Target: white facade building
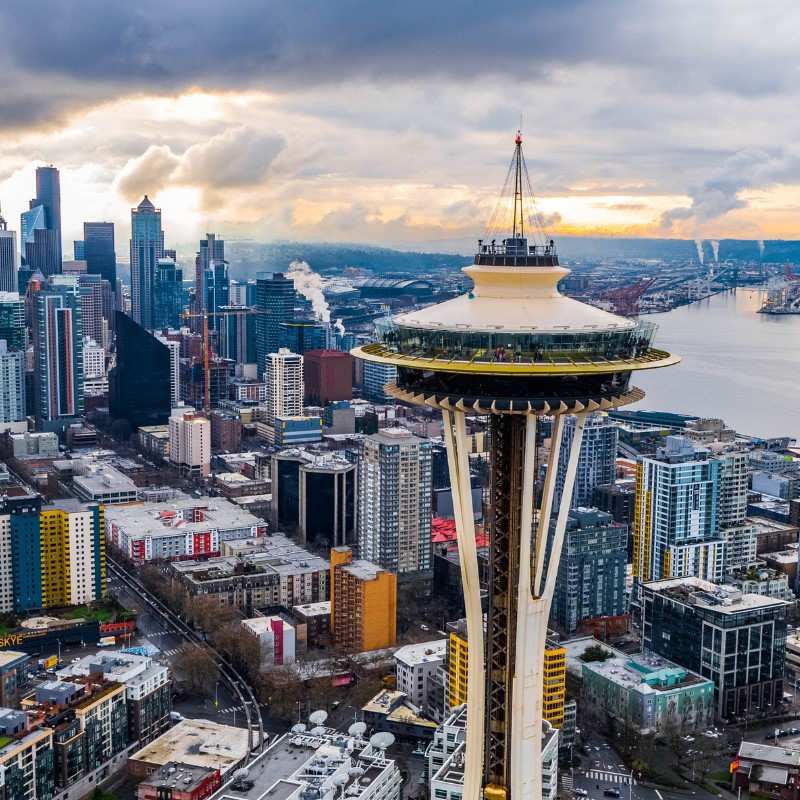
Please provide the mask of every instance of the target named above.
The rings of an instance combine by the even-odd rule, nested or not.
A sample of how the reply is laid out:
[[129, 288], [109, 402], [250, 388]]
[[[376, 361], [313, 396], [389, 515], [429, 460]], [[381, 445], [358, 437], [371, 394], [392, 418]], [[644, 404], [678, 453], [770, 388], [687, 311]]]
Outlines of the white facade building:
[[[464, 764], [466, 755], [465, 734], [467, 719], [467, 706], [463, 705], [455, 709], [452, 713], [437, 730], [426, 754], [428, 761], [428, 772], [430, 783], [429, 794], [430, 800], [462, 800], [463, 794]], [[542, 725], [541, 760], [542, 784], [542, 800], [555, 800], [557, 794], [558, 772], [558, 730], [554, 728], [545, 720]]]
[[91, 338], [85, 338], [83, 348], [83, 357], [84, 379], [96, 379], [105, 377], [106, 373], [105, 354], [105, 349]]
[[397, 650], [394, 655], [396, 671], [396, 686], [398, 690], [406, 694], [411, 702], [416, 706], [422, 708], [426, 705], [430, 682], [444, 663], [447, 652], [447, 638], [404, 646]]
[[375, 434], [365, 437], [361, 443], [359, 466], [358, 519], [359, 545], [361, 557], [395, 573], [412, 573], [431, 569], [431, 443], [413, 435], [403, 428], [386, 428]]
[[268, 616], [243, 620], [241, 624], [245, 632], [257, 640], [261, 651], [261, 667], [280, 666], [294, 663], [296, 650], [296, 635], [295, 628], [280, 616]]
[[193, 413], [188, 413], [183, 415], [172, 415], [169, 420], [170, 442], [170, 460], [180, 468], [192, 474], [201, 475], [206, 478], [210, 473], [211, 449], [211, 440], [210, 423], [207, 418]]
[[169, 349], [170, 357], [170, 383], [171, 405], [173, 409], [178, 406], [180, 402], [180, 343], [160, 336], [155, 337]]
[[8, 351], [6, 340], [0, 338], [0, 432], [10, 430], [15, 433], [24, 432], [27, 428], [25, 408], [26, 404], [25, 379], [25, 353], [20, 351]]
[[277, 353], [271, 353], [266, 356], [264, 378], [266, 394], [264, 421], [272, 425], [276, 416], [302, 416], [304, 391], [303, 364], [303, 356], [293, 353], [285, 348], [280, 348]]

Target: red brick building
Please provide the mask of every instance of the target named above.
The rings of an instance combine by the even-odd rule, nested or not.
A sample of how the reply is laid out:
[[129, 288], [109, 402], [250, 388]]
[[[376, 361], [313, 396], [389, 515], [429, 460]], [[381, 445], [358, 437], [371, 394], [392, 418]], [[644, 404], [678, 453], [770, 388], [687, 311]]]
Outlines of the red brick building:
[[158, 769], [138, 785], [137, 800], [204, 800], [212, 795], [221, 784], [221, 776], [219, 770], [207, 767], [174, 762], [169, 762]]
[[348, 353], [332, 350], [311, 350], [304, 353], [304, 369], [305, 399], [306, 403], [324, 406], [328, 403], [334, 401], [352, 399], [353, 368], [353, 357]]

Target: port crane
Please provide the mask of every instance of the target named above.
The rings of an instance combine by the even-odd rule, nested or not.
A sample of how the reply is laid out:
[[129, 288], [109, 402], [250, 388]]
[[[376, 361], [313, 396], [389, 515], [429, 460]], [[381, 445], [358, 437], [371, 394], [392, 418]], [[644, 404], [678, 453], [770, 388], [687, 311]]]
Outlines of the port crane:
[[638, 315], [641, 297], [656, 283], [657, 278], [642, 279], [631, 285], [608, 290], [600, 298], [611, 302], [616, 313], [629, 317]]

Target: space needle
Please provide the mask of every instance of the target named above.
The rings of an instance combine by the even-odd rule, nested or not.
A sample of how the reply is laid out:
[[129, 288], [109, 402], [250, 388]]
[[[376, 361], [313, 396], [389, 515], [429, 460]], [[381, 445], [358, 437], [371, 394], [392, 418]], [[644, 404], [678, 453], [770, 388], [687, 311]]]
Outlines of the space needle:
[[[546, 237], [536, 215], [519, 131], [506, 180], [490, 229], [506, 237], [479, 240], [474, 262], [462, 270], [475, 284], [468, 293], [439, 304], [395, 316], [377, 326], [380, 341], [354, 349], [355, 357], [397, 367], [397, 381], [386, 389], [396, 400], [441, 409], [455, 513], [469, 645], [464, 800], [541, 800], [541, 760], [543, 663], [547, 626], [586, 418], [591, 412], [614, 409], [640, 400], [645, 394], [629, 382], [633, 371], [674, 365], [680, 359], [653, 347], [654, 324], [617, 316], [562, 295], [556, 286], [570, 271], [560, 266], [554, 241]], [[490, 539], [487, 618], [484, 632], [468, 457], [467, 414], [489, 417], [491, 473], [488, 504]], [[552, 419], [547, 465], [537, 463], [537, 425], [543, 417]], [[562, 453], [563, 420], [568, 414], [577, 417], [569, 451]], [[561, 505], [554, 509], [554, 491], [561, 458], [566, 458]], [[545, 477], [537, 504], [536, 477], [545, 465]]]

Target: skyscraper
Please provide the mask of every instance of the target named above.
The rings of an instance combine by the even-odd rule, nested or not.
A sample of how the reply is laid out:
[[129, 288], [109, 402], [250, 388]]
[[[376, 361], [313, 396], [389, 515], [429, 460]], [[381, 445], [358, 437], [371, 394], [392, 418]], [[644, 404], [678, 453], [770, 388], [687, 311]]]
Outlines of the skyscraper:
[[157, 261], [153, 293], [153, 329], [158, 330], [166, 328], [174, 329], [180, 327], [183, 308], [183, 270], [177, 267], [174, 260], [170, 258], [161, 258]]
[[9, 349], [25, 349], [25, 307], [24, 302], [16, 291], [6, 292], [0, 291], [0, 338], [6, 341]]
[[131, 273], [131, 306], [133, 319], [147, 329], [153, 329], [153, 300], [158, 260], [164, 256], [164, 235], [161, 225], [161, 211], [155, 207], [145, 194], [143, 201], [131, 213], [130, 267]]
[[[204, 281], [206, 296], [204, 308], [209, 312], [218, 312], [220, 308], [230, 304], [230, 285], [227, 262], [215, 259], [206, 270]], [[222, 319], [213, 316], [210, 320], [210, 325], [216, 330], [222, 325]]]
[[[83, 259], [86, 260], [88, 273], [100, 275], [104, 279], [109, 281], [114, 286], [116, 279], [116, 261], [114, 223], [108, 222], [84, 222]], [[75, 259], [80, 258], [76, 252]]]
[[36, 168], [36, 197], [30, 201], [28, 215], [33, 211], [27, 232], [23, 224], [23, 237], [25, 241], [25, 256], [29, 266], [39, 270], [46, 276], [60, 273], [62, 260], [61, 219], [60, 179], [58, 169], [52, 166]]
[[296, 294], [293, 281], [287, 278], [281, 273], [258, 273], [256, 284], [256, 309], [260, 312], [257, 316], [256, 339], [256, 353], [259, 373], [264, 369], [267, 355], [277, 351], [281, 344], [281, 323], [286, 322], [293, 318]]
[[633, 576], [642, 582], [678, 577], [693, 576], [713, 581], [721, 580], [724, 564], [724, 542], [720, 537], [718, 520], [719, 462], [710, 458], [707, 450], [693, 447], [691, 441], [683, 437], [668, 436], [664, 447], [658, 449], [655, 457], [644, 457], [637, 465], [636, 499], [633, 528]]
[[[570, 506], [571, 508], [588, 507], [592, 505], [592, 496], [595, 486], [614, 484], [618, 433], [618, 429], [612, 420], [601, 414], [591, 414], [586, 420]], [[567, 458], [575, 430], [576, 422], [575, 417], [567, 417], [563, 427], [559, 465], [556, 482], [555, 505], [559, 506], [566, 474]]]
[[[206, 233], [206, 239], [200, 240], [200, 248], [197, 254], [195, 264], [195, 306], [198, 313], [207, 310], [211, 310], [208, 305], [208, 271], [217, 264], [225, 266], [224, 241], [216, 238], [214, 233]], [[230, 301], [226, 296], [224, 303], [220, 297], [219, 305], [227, 305]], [[227, 268], [222, 270], [227, 280]]]
[[248, 309], [242, 306], [227, 306], [220, 309], [227, 314], [219, 319], [218, 334], [218, 352], [220, 356], [241, 364], [256, 364], [256, 316], [247, 313]]
[[30, 209], [21, 215], [22, 241], [23, 254], [27, 267], [32, 271], [39, 271], [44, 276], [61, 273], [61, 262], [56, 232], [47, 228], [45, 207], [32, 199]]
[[19, 350], [13, 351], [9, 350], [6, 341], [0, 337], [0, 432], [10, 429], [24, 432], [26, 428], [25, 353]]
[[375, 434], [368, 436], [361, 442], [359, 458], [358, 526], [359, 536], [359, 551], [362, 557], [398, 574], [423, 572], [431, 569], [431, 442], [414, 436], [404, 428], [387, 428]]
[[158, 336], [155, 337], [168, 348], [170, 359], [170, 389], [171, 405], [173, 408], [179, 406], [181, 389], [180, 382], [180, 342]]
[[109, 409], [111, 418], [127, 420], [133, 431], [141, 426], [162, 425], [168, 421], [172, 404], [170, 351], [168, 347], [124, 313], [116, 311], [117, 348], [116, 363], [109, 376]]
[[34, 311], [33, 327], [35, 412], [41, 427], [47, 431], [62, 427], [83, 414], [83, 332], [80, 295], [76, 277], [51, 276], [47, 283], [32, 295]]
[[267, 390], [266, 411], [266, 422], [272, 425], [277, 416], [294, 416], [302, 414], [304, 392], [303, 357], [282, 347], [276, 352], [268, 354], [265, 365], [264, 378]]
[[17, 274], [18, 265], [17, 265], [16, 232], [8, 230], [6, 221], [0, 213], [0, 292], [14, 292], [18, 291]]
[[77, 276], [81, 305], [83, 332], [84, 337], [90, 337], [99, 343], [103, 343], [104, 339], [103, 312], [104, 299], [103, 280], [99, 275], [83, 273]]

